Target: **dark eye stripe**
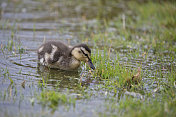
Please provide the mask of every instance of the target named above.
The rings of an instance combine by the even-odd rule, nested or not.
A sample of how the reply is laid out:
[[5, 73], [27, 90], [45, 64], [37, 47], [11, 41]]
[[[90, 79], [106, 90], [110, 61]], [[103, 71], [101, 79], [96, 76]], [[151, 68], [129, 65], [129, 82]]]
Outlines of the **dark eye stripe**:
[[87, 56], [87, 53], [86, 55], [82, 49], [80, 49], [85, 56]]
[[88, 55], [87, 53], [86, 55], [82, 49], [80, 49], [85, 56], [89, 59]]

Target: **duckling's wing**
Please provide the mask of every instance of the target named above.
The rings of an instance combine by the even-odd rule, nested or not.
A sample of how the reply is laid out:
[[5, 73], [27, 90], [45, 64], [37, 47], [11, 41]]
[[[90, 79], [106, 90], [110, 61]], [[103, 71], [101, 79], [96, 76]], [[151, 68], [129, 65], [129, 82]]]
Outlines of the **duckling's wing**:
[[[61, 57], [65, 56], [64, 53], [59, 50], [57, 50], [54, 54], [53, 52], [53, 57], [50, 58], [48, 62], [51, 64], [57, 62]], [[52, 56], [52, 55], [51, 54], [51, 56]]]
[[60, 60], [60, 58], [62, 58], [69, 55], [70, 49], [69, 47], [68, 47], [64, 44], [60, 42], [51, 41], [49, 42], [48, 42], [44, 44], [41, 46], [40, 47], [38, 50], [38, 59], [41, 60], [41, 59], [45, 62], [51, 64], [52, 64]]

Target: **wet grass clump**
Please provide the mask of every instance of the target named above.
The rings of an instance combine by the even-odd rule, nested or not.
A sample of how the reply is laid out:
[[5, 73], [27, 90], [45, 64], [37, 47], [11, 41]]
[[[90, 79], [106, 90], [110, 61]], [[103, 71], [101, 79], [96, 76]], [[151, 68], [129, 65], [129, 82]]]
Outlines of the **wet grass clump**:
[[117, 116], [130, 117], [142, 117], [140, 116], [146, 117], [150, 116], [157, 117], [172, 117], [176, 116], [175, 111], [176, 107], [175, 106], [176, 102], [176, 98], [170, 100], [162, 98], [163, 99], [158, 100], [154, 99], [146, 100], [142, 100], [130, 97], [124, 97], [126, 98], [121, 100], [118, 102], [118, 106], [117, 104], [112, 104], [116, 102], [108, 102], [110, 103], [109, 108], [107, 105], [107, 111], [108, 109], [111, 113], [112, 114], [102, 113], [101, 112], [100, 116], [105, 116], [103, 117], [109, 116], [113, 117]]
[[[114, 58], [110, 57], [111, 52], [110, 54], [107, 50], [107, 49], [102, 50], [104, 51], [98, 51], [97, 49], [95, 56], [92, 58], [94, 62], [96, 67], [96, 71], [94, 72], [94, 76], [98, 77], [103, 80], [106, 80], [110, 82], [113, 82], [117, 85], [115, 86], [121, 87], [125, 86], [126, 83], [126, 86], [130, 86], [132, 82], [132, 84], [136, 82], [136, 80], [135, 82], [136, 77], [134, 77], [137, 72], [137, 70], [131, 68], [127, 68], [126, 65], [121, 64], [120, 59], [120, 57], [117, 52], [116, 55]], [[139, 79], [140, 75], [140, 73], [138, 76]], [[115, 78], [115, 82], [114, 80]], [[139, 64], [140, 66], [140, 63]]]
[[6, 44], [2, 44], [1, 42], [1, 49], [2, 53], [8, 52], [12, 52], [14, 54], [21, 54], [25, 53], [26, 49], [22, 47], [22, 46], [21, 42], [18, 41], [13, 39], [9, 39], [11, 40], [8, 40]]
[[59, 105], [64, 105], [68, 106], [67, 105], [71, 106], [72, 104], [74, 107], [75, 103], [75, 99], [73, 97], [69, 97], [67, 94], [63, 94], [54, 90], [43, 90], [38, 97], [39, 103], [43, 105], [44, 106], [46, 106], [52, 109], [52, 111], [58, 110], [57, 109]]

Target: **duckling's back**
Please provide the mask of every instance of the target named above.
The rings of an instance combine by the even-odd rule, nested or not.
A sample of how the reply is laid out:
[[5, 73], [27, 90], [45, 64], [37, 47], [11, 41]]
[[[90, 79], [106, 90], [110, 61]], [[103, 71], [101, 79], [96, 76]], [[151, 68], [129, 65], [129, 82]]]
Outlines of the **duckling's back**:
[[46, 66], [50, 66], [57, 62], [57, 63], [61, 62], [61, 60], [65, 58], [69, 58], [70, 54], [70, 52], [71, 48], [70, 48], [63, 43], [59, 41], [50, 41], [48, 42], [47, 42], [40, 46], [37, 52], [38, 53], [38, 57], [39, 63]]

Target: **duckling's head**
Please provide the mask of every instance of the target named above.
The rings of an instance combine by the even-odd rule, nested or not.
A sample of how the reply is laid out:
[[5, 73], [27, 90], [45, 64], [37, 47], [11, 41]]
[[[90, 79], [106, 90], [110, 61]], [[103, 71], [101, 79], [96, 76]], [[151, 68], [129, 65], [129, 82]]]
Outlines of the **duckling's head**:
[[71, 53], [76, 59], [84, 62], [89, 65], [90, 68], [95, 69], [95, 68], [91, 60], [91, 51], [87, 45], [85, 44], [79, 44], [81, 45], [74, 46], [71, 52]]

